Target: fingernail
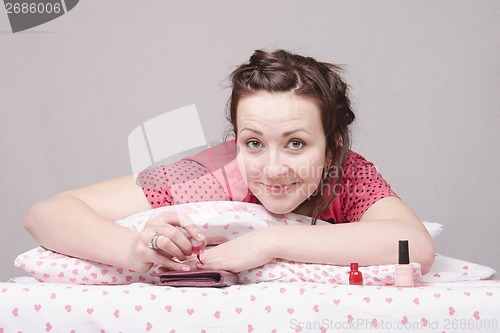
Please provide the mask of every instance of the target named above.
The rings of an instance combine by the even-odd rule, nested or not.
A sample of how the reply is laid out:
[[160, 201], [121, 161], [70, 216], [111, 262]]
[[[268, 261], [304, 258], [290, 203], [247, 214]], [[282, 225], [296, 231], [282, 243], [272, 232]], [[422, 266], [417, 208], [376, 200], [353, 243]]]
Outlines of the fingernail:
[[190, 267], [188, 266], [182, 266], [181, 270], [182, 268], [182, 271], [190, 271]]
[[199, 241], [195, 239], [191, 239], [192, 247], [192, 252], [195, 254], [199, 254], [202, 249], [202, 243]]
[[200, 240], [201, 241], [205, 239], [205, 236], [203, 234], [199, 233], [197, 234], [198, 240]]

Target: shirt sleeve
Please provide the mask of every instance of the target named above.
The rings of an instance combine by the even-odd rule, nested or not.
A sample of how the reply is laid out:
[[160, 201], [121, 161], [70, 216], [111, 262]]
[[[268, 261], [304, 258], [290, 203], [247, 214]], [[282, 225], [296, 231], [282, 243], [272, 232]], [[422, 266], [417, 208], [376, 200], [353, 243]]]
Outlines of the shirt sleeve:
[[383, 198], [398, 195], [392, 191], [390, 186], [377, 170], [373, 163], [370, 162], [360, 155], [351, 151], [348, 157], [345, 169], [345, 175], [343, 181], [343, 191], [341, 201], [342, 214], [348, 222], [352, 222], [359, 221], [363, 215], [374, 203]]
[[154, 208], [165, 206], [195, 202], [206, 201], [225, 201], [230, 200], [213, 174], [196, 162], [191, 160], [181, 160], [170, 165], [160, 166], [145, 170], [139, 174], [139, 181], [145, 195]]

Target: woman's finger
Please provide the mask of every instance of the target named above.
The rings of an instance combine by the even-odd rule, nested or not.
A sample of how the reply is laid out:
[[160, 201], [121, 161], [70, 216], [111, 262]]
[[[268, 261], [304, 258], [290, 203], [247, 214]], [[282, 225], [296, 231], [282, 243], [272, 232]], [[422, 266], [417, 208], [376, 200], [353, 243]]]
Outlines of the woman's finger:
[[188, 270], [190, 265], [195, 268], [194, 262], [189, 265], [176, 262], [175, 259], [183, 261], [192, 254], [200, 255], [207, 243], [205, 237], [201, 231], [194, 223], [187, 213], [183, 212], [163, 212], [148, 221], [142, 232], [145, 236], [144, 242], [149, 248], [151, 252], [155, 251], [150, 260], [155, 260], [154, 263], [161, 265], [169, 269], [181, 269]]
[[156, 243], [158, 248], [157, 251], [163, 252], [171, 257], [175, 257], [180, 260], [185, 260], [186, 256], [191, 254], [190, 243], [181, 232], [181, 236], [175, 235], [170, 234], [167, 230], [163, 234], [157, 233], [158, 237]]
[[185, 211], [177, 211], [175, 212], [164, 212], [157, 216], [162, 222], [175, 226], [181, 227], [188, 232], [189, 236], [195, 239], [200, 242], [203, 242], [205, 239], [205, 237], [201, 230], [197, 227], [195, 223]]
[[152, 229], [153, 232], [164, 237], [159, 237], [156, 242], [159, 249], [176, 257], [179, 259], [183, 260], [186, 255], [191, 255], [191, 244], [187, 235], [185, 235], [180, 227], [182, 217], [174, 212], [164, 212], [147, 222], [145, 228]]
[[[169, 238], [155, 232], [150, 240], [145, 247], [142, 240], [142, 257], [145, 258], [145, 261], [165, 267], [171, 270], [190, 270], [190, 266], [178, 261], [186, 259], [183, 253]], [[166, 244], [161, 244], [166, 242]]]
[[191, 244], [193, 248], [189, 253], [185, 252], [186, 256], [193, 252], [197, 254], [201, 252], [207, 243], [206, 239], [203, 233], [197, 226], [186, 212], [166, 212], [159, 215], [158, 217], [162, 224], [167, 224], [182, 227], [188, 234], [191, 239]]
[[170, 259], [158, 252], [154, 253], [153, 253], [150, 260], [154, 263], [169, 270], [173, 270], [180, 271], [178, 270], [188, 271], [191, 269], [190, 266], [184, 263], [178, 262], [172, 259]]

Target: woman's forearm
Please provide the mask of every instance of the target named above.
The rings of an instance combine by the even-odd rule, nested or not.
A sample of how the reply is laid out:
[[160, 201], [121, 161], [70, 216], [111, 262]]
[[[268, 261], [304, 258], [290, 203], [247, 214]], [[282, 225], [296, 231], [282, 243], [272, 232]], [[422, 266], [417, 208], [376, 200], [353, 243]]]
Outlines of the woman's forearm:
[[362, 265], [394, 264], [398, 262], [398, 240], [405, 239], [409, 240], [410, 248], [410, 260], [421, 264], [422, 271], [424, 275], [431, 267], [434, 259], [434, 247], [432, 239], [424, 227], [419, 227], [414, 224], [407, 223], [397, 220], [376, 220], [352, 223], [329, 225], [280, 226], [266, 229], [269, 239], [267, 245], [273, 257], [302, 262], [311, 262], [341, 265], [347, 265], [351, 262], [357, 262]]
[[110, 180], [59, 194], [35, 204], [28, 213], [24, 221], [24, 226], [41, 245], [52, 250], [68, 255], [126, 268], [146, 270], [149, 264], [142, 258], [137, 259], [137, 244], [138, 236], [136, 232], [120, 226], [112, 222], [135, 213], [152, 208], [143, 193], [141, 187], [137, 186], [134, 176], [127, 176]]
[[92, 260], [121, 267], [130, 267], [129, 258], [129, 253], [137, 235], [134, 231], [122, 227], [103, 217], [90, 208], [84, 201], [70, 194], [64, 193], [35, 204], [28, 213], [24, 221], [24, 226], [41, 245], [51, 250], [84, 259]]

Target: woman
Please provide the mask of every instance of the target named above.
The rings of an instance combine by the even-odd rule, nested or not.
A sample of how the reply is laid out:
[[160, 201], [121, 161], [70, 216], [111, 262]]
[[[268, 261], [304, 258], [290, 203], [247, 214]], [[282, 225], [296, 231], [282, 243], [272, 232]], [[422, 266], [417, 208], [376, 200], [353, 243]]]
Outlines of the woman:
[[[238, 154], [233, 156], [238, 167], [230, 176], [234, 184], [244, 182], [246, 190], [232, 191], [196, 156], [171, 165], [144, 171], [140, 176], [142, 187], [137, 186], [134, 177], [125, 177], [62, 193], [34, 205], [25, 219], [25, 227], [45, 247], [66, 254], [139, 271], [147, 271], [155, 263], [172, 270], [219, 269], [237, 272], [262, 265], [277, 257], [297, 261], [346, 265], [354, 261], [364, 265], [397, 263], [397, 240], [409, 239], [412, 262], [421, 263], [423, 274], [429, 270], [434, 260], [434, 245], [423, 224], [404, 202], [400, 200], [369, 161], [349, 150], [350, 140], [348, 126], [354, 119], [347, 93], [347, 87], [339, 75], [340, 67], [279, 50], [274, 52], [255, 51], [248, 62], [237, 68], [231, 75], [233, 89], [229, 104], [229, 120], [232, 125]], [[272, 213], [280, 214], [294, 212], [312, 217], [312, 224], [319, 218], [332, 223], [328, 225], [279, 226], [257, 230], [202, 252], [199, 264], [188, 259], [193, 253], [192, 240], [196, 244], [205, 242], [202, 232], [192, 224], [186, 223], [176, 213], [164, 213], [149, 221], [139, 234], [111, 222], [139, 212], [159, 206], [199, 200], [234, 200], [259, 203]], [[227, 151], [218, 155], [220, 164]], [[178, 227], [184, 228], [190, 236], [185, 235]], [[223, 146], [235, 146], [231, 142]]]

